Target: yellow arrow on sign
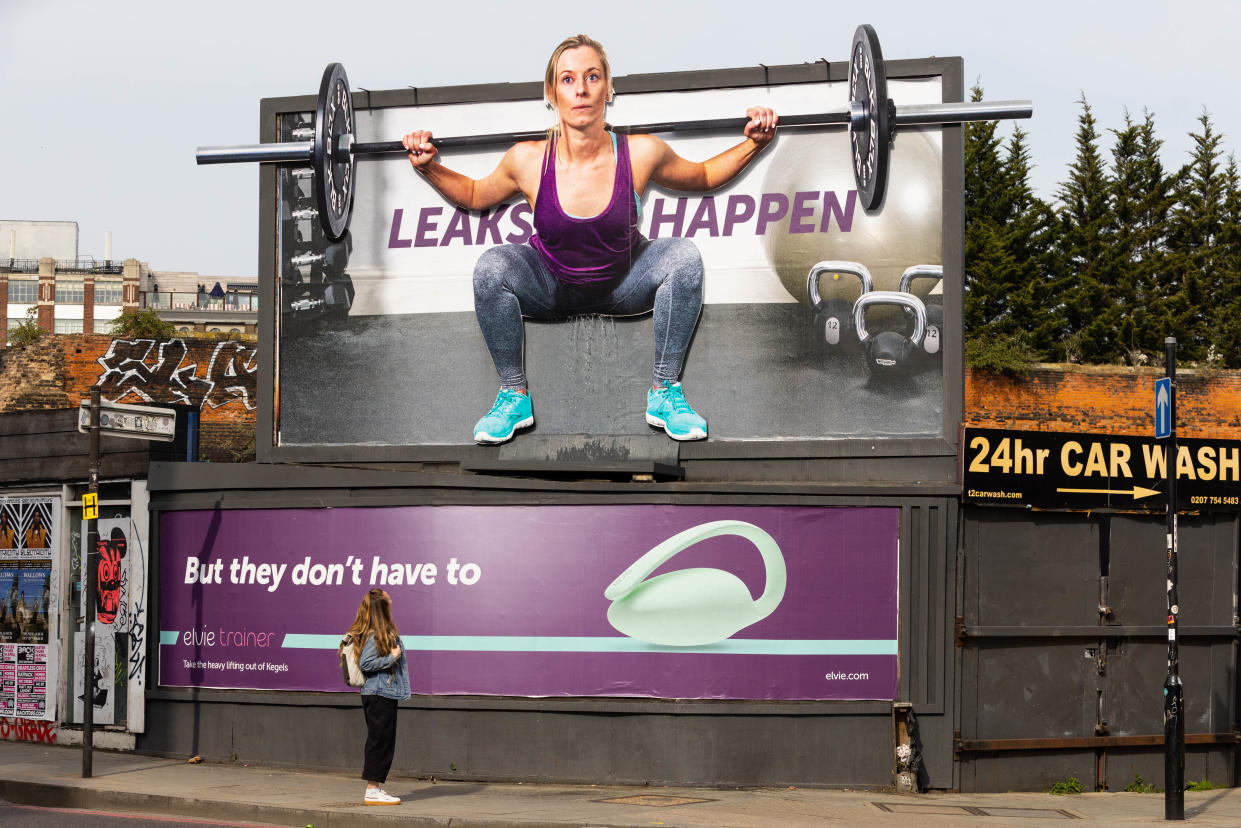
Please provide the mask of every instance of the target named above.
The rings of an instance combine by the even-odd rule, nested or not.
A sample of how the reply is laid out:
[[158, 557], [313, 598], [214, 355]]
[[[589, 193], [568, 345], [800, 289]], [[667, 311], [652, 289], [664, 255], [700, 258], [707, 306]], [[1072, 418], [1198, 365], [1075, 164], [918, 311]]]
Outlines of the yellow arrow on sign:
[[1057, 488], [1056, 492], [1073, 493], [1083, 493], [1117, 495], [1131, 495], [1135, 500], [1159, 494], [1158, 490], [1153, 490], [1135, 485], [1132, 490], [1089, 489], [1085, 488]]

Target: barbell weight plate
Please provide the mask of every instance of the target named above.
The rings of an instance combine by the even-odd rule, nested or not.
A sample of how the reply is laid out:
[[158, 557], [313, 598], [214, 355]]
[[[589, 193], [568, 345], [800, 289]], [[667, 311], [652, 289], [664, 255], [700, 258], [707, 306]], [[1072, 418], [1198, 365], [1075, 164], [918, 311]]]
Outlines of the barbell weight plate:
[[866, 118], [860, 127], [850, 126], [851, 150], [855, 182], [865, 210], [874, 211], [882, 203], [888, 174], [891, 142], [892, 110], [887, 91], [886, 71], [876, 32], [868, 23], [858, 26], [853, 39], [849, 67], [849, 92], [851, 101], [859, 101], [865, 106]]
[[356, 159], [347, 148], [338, 146], [338, 140], [343, 134], [351, 139], [354, 132], [354, 115], [349, 84], [344, 68], [340, 63], [330, 63], [325, 70], [317, 99], [313, 148], [313, 164], [315, 179], [315, 196], [323, 229], [332, 241], [340, 240], [349, 226], [354, 192]]

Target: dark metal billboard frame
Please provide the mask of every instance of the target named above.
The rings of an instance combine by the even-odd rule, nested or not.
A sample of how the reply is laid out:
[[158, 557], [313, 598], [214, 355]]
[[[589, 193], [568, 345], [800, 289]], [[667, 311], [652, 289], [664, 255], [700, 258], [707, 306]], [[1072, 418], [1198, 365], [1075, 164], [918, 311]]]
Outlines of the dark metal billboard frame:
[[[655, 482], [579, 481], [570, 486], [561, 481], [457, 475], [446, 471], [400, 471], [276, 464], [218, 464], [152, 463], [149, 478], [152, 550], [160, 550], [160, 515], [186, 510], [370, 508], [449, 505], [462, 506], [667, 504], [899, 509], [898, 608], [898, 700], [912, 704], [918, 718], [923, 754], [931, 758], [927, 780], [932, 787], [954, 787], [952, 755], [955, 691], [953, 614], [958, 603], [953, 571], [961, 511], [952, 486], [928, 487], [913, 495], [882, 485], [766, 484], [750, 482]], [[831, 742], [885, 739], [891, 732], [892, 700], [820, 701], [682, 700], [624, 697], [418, 696], [402, 704], [428, 721], [474, 713], [499, 714], [488, 722], [489, 738], [513, 745], [511, 730], [528, 716], [573, 716], [566, 728], [590, 727], [594, 719], [615, 715], [673, 717], [664, 727], [687, 734], [707, 722], [726, 738], [725, 754], [740, 750], [769, 717], [798, 719], [813, 737]], [[148, 727], [140, 752], [179, 756], [199, 746], [185, 734], [201, 726], [209, 732], [234, 715], [240, 723], [267, 721], [277, 706], [286, 716], [310, 707], [322, 716], [356, 715], [356, 695], [295, 692], [160, 687], [153, 671], [159, 659], [158, 636], [148, 640]], [[803, 768], [818, 778], [855, 779], [856, 755], [830, 751]], [[267, 730], [241, 725], [223, 730], [239, 735], [245, 750], [259, 750], [252, 735]], [[161, 583], [161, 557], [153, 551], [149, 583]], [[149, 617], [160, 618], [160, 596], [157, 588], [150, 595]], [[281, 752], [290, 748], [283, 736], [263, 747]], [[624, 744], [615, 746], [624, 755], [647, 748]], [[331, 752], [339, 747], [338, 741], [326, 740]], [[884, 746], [884, 769], [890, 755]], [[519, 773], [509, 768], [498, 775]]]
[[[963, 339], [964, 203], [963, 124], [947, 124], [942, 126], [943, 156], [942, 249], [944, 273], [944, 330], [955, 333], [944, 342], [941, 433], [934, 437], [726, 440], [676, 444], [678, 461], [843, 460], [846, 480], [891, 480], [886, 468], [901, 458], [917, 458], [905, 480], [954, 485], [964, 401]], [[277, 445], [275, 430], [275, 379], [277, 375], [277, 171], [275, 165], [261, 165], [259, 195], [259, 364], [256, 453], [259, 462], [336, 463], [412, 463], [485, 464], [495, 458], [495, 448], [467, 445]], [[615, 79], [615, 89], [621, 94], [848, 81], [847, 61], [813, 63], [621, 76]], [[487, 84], [354, 92], [354, 108], [359, 111], [396, 107], [541, 99], [542, 82]], [[888, 80], [940, 78], [945, 103], [964, 100], [963, 61], [958, 57], [886, 61]], [[264, 99], [260, 103], [259, 137], [262, 142], [277, 142], [280, 115], [315, 110], [315, 97], [307, 95]], [[880, 470], [873, 474], [866, 470], [871, 464]]]

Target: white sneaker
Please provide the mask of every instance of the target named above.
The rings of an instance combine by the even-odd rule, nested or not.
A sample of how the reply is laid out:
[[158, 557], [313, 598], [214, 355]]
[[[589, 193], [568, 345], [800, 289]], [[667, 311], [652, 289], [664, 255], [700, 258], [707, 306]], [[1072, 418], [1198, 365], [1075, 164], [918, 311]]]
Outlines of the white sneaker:
[[397, 805], [402, 801], [398, 798], [390, 795], [380, 788], [372, 788], [368, 787], [365, 794], [364, 801], [364, 805]]

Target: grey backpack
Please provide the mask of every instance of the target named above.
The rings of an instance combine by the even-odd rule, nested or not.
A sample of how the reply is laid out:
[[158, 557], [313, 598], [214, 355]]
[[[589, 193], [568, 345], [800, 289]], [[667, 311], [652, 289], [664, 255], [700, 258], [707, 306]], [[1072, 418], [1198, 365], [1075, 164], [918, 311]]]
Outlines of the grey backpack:
[[358, 665], [358, 654], [355, 649], [356, 645], [352, 637], [347, 634], [342, 638], [339, 650], [340, 666], [345, 683], [352, 687], [361, 687], [365, 683], [366, 677]]

